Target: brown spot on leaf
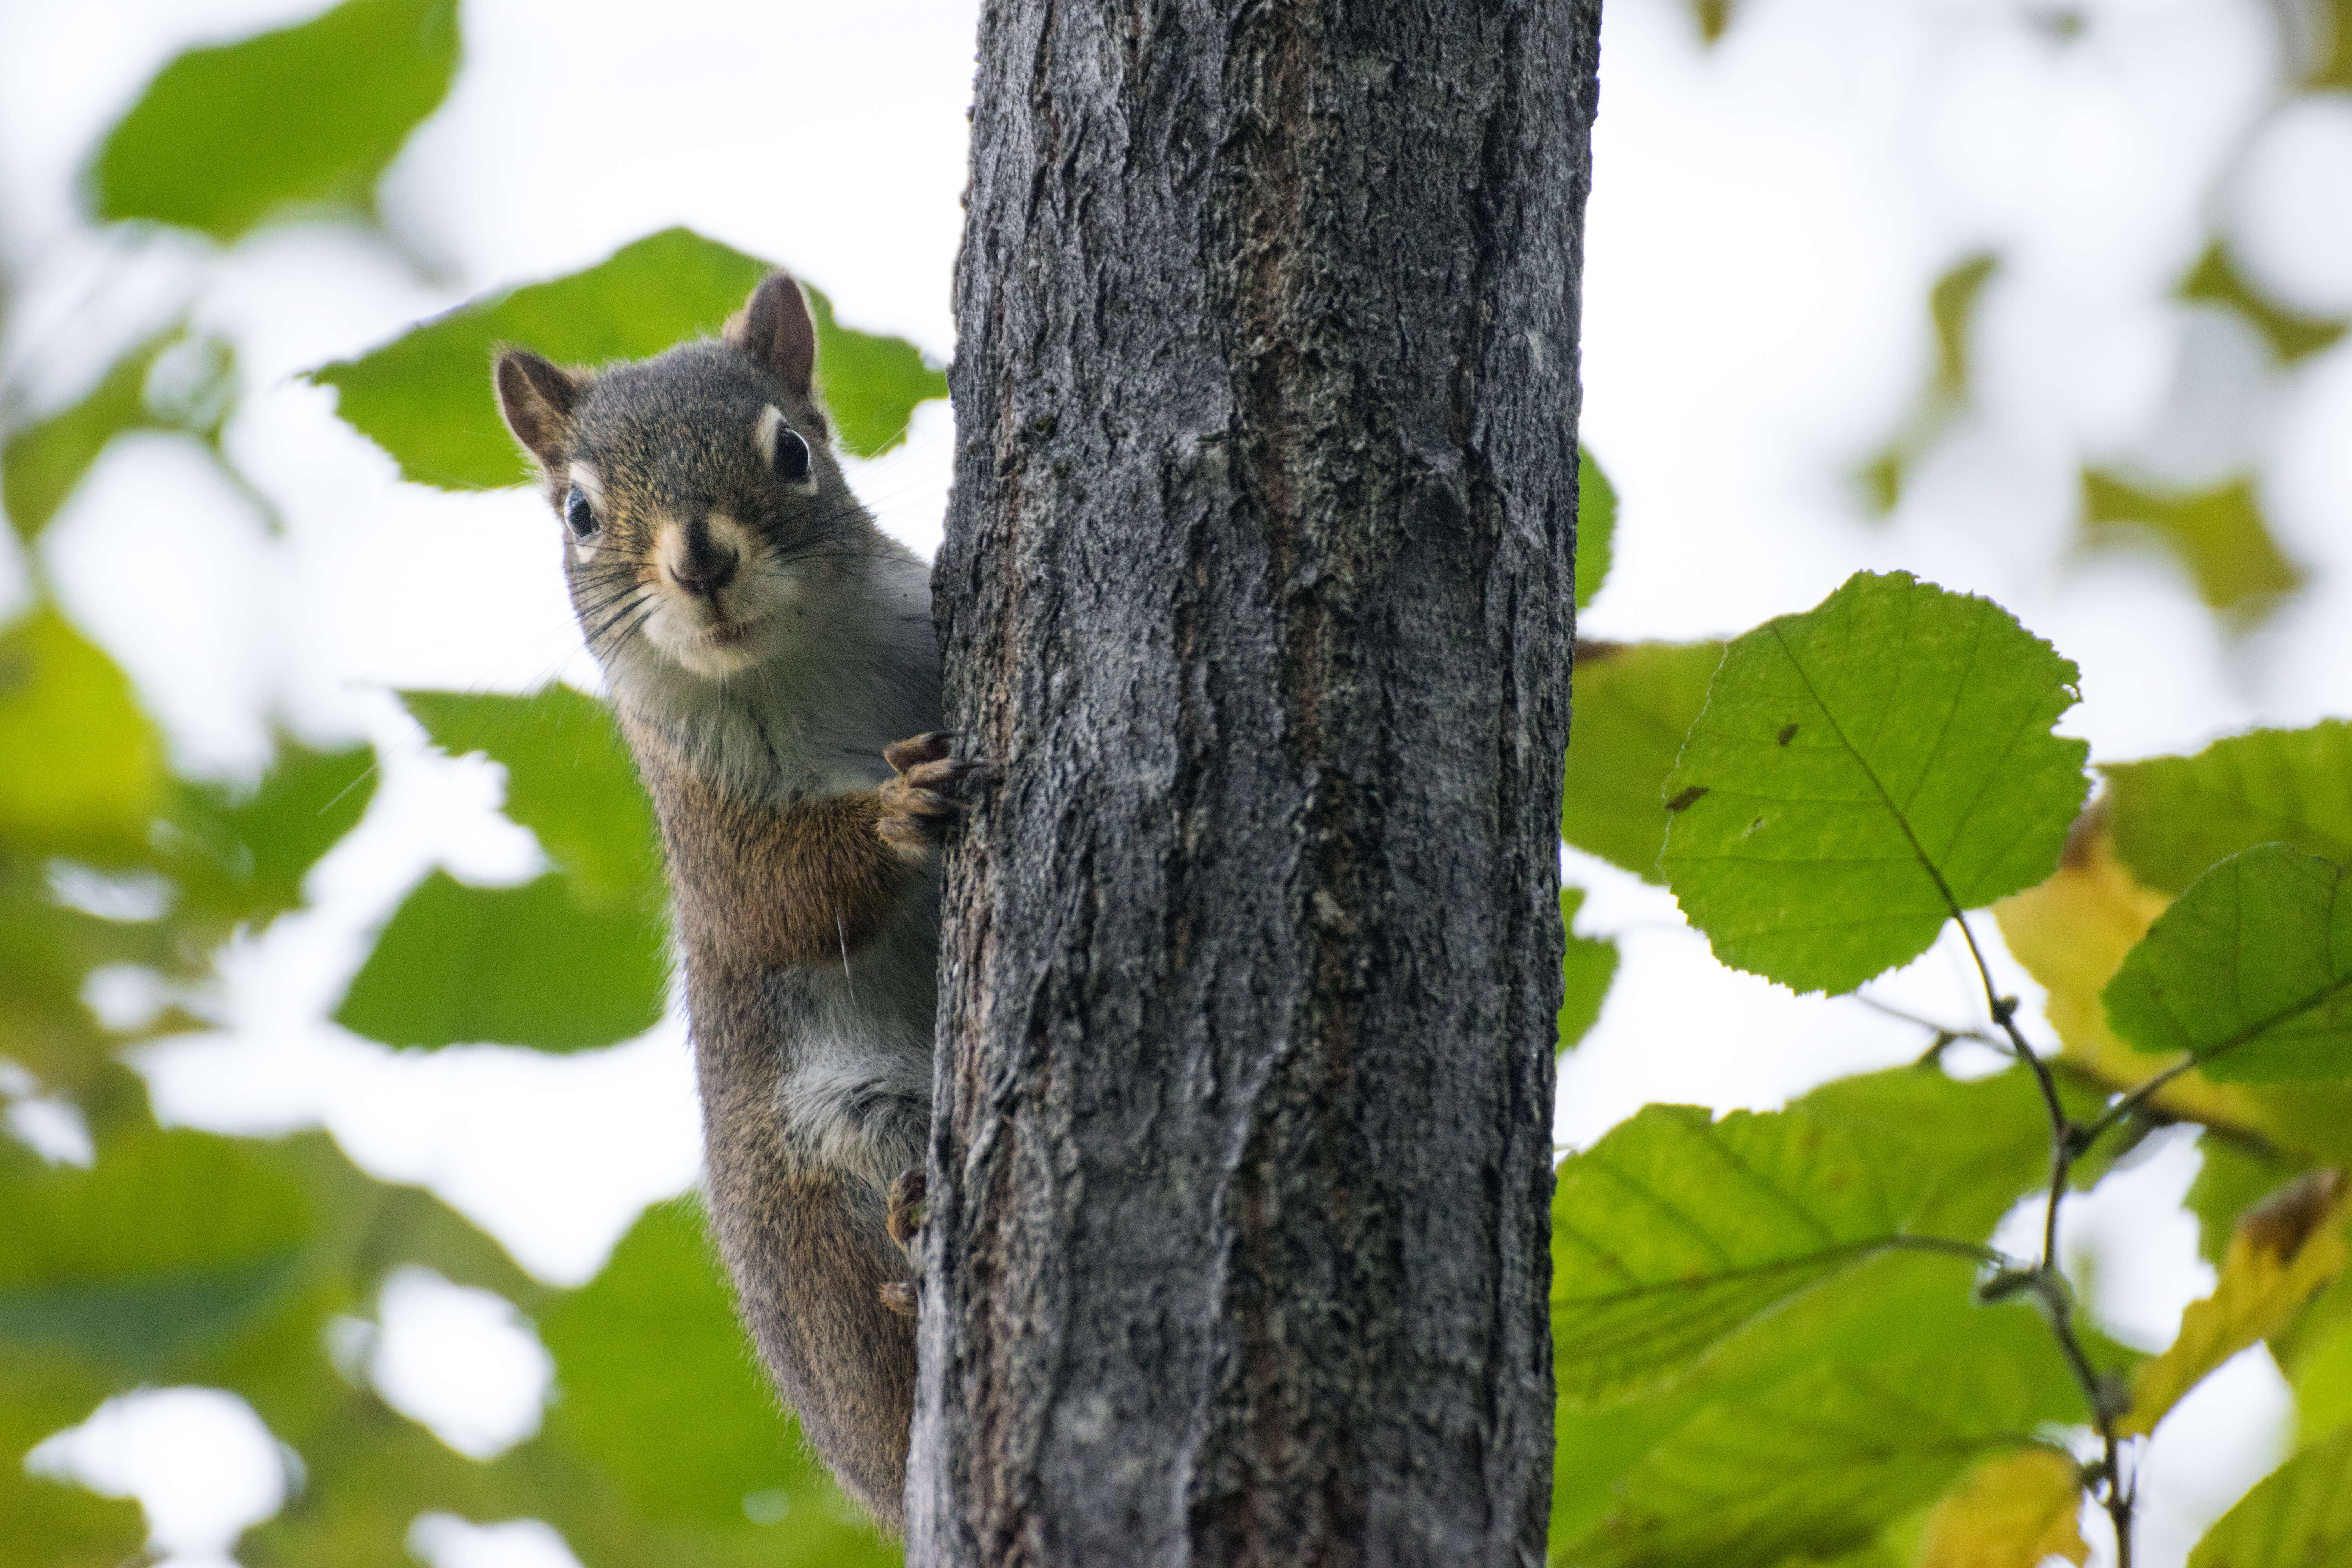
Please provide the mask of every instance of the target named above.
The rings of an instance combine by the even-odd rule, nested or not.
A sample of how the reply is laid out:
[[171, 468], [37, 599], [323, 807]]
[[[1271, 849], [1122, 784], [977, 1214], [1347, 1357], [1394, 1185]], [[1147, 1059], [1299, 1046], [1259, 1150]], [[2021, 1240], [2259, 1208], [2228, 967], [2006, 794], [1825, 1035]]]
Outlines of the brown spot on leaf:
[[1686, 809], [1709, 792], [1707, 786], [1692, 785], [1685, 789], [1666, 803], [1666, 809], [1671, 813], [1679, 813]]
[[1799, 726], [1792, 722], [1782, 727], [1777, 733], [1776, 738], [1777, 743], [1784, 747], [1789, 745], [1798, 732]]
[[2347, 1177], [2342, 1169], [2329, 1168], [2310, 1172], [2244, 1212], [2237, 1222], [2237, 1229], [2252, 1246], [2273, 1253], [2283, 1264], [2291, 1263], [2312, 1236], [2338, 1214]]

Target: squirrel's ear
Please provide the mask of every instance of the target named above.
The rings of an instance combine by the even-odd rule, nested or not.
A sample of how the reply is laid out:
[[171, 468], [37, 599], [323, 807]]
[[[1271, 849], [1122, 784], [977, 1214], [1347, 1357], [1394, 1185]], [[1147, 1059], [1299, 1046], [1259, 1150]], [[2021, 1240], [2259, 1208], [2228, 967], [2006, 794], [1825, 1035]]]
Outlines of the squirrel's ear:
[[531, 352], [518, 350], [503, 353], [497, 361], [494, 379], [502, 416], [514, 437], [547, 468], [552, 468], [560, 459], [572, 412], [585, 388], [585, 381]]
[[743, 310], [726, 324], [725, 341], [747, 353], [777, 377], [794, 398], [808, 403], [816, 353], [816, 329], [799, 287], [788, 274], [776, 270], [758, 285]]

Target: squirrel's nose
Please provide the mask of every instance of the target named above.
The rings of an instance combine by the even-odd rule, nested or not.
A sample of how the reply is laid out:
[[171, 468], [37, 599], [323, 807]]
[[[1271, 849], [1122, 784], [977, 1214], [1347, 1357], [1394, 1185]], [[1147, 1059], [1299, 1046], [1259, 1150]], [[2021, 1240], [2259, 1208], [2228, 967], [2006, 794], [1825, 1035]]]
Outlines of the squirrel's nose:
[[707, 597], [715, 594], [731, 581], [739, 563], [735, 552], [711, 539], [706, 531], [696, 529], [689, 533], [683, 548], [667, 566], [672, 580], [688, 594]]

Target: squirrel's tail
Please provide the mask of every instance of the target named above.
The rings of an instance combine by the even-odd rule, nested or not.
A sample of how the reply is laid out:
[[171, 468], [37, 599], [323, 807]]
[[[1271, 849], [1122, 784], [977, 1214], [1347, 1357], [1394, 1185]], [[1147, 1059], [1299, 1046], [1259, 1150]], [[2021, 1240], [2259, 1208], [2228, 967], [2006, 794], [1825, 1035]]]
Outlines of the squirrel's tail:
[[904, 1258], [889, 1238], [879, 1205], [861, 1189], [835, 1174], [811, 1173], [785, 1180], [761, 1195], [754, 1210], [720, 1227], [720, 1248], [735, 1279], [742, 1316], [782, 1395], [795, 1410], [804, 1436], [850, 1494], [893, 1532], [903, 1530], [905, 1479], [916, 1375], [914, 1321], [885, 1305], [880, 1289], [907, 1272]]

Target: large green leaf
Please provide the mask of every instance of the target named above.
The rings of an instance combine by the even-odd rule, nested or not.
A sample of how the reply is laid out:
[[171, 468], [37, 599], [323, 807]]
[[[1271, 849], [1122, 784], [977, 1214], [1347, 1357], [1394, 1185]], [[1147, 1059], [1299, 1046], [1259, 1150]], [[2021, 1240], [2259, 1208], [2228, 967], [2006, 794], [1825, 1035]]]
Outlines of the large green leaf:
[[2352, 897], [2347, 897], [2343, 868], [2284, 845], [2266, 844], [2215, 865], [2156, 921], [2104, 992], [2109, 1020], [2116, 1033], [2138, 1050], [2150, 1053], [2191, 1052], [2208, 1079], [2258, 1082], [2352, 1075]]
[[551, 858], [571, 874], [583, 902], [597, 908], [655, 908], [660, 895], [661, 869], [652, 811], [610, 711], [604, 703], [567, 687], [553, 684], [527, 698], [410, 691], [402, 700], [440, 748], [452, 754], [482, 752], [508, 770], [506, 814], [535, 833]]
[[1853, 1268], [1884, 1249], [1979, 1242], [2003, 1211], [2046, 1169], [2047, 1135], [2032, 1086], [2020, 1071], [1966, 1084], [1923, 1067], [1845, 1081], [1831, 1093], [1772, 1114], [1734, 1112], [1717, 1121], [1699, 1107], [1651, 1105], [1559, 1167], [1553, 1207], [1552, 1318], [1559, 1395], [1565, 1405], [1608, 1403], [1686, 1373], [1727, 1335], [1824, 1279]]
[[[497, 412], [488, 377], [494, 354], [504, 344], [522, 344], [560, 362], [587, 365], [650, 356], [685, 339], [715, 331], [770, 269], [770, 264], [680, 227], [639, 239], [583, 271], [484, 298], [422, 324], [357, 360], [336, 362], [313, 372], [310, 379], [336, 388], [341, 417], [395, 458], [406, 479], [452, 489], [496, 489], [522, 481], [526, 467]], [[822, 295], [809, 291], [819, 326], [821, 386], [842, 416], [844, 446], [866, 456], [897, 439], [919, 401], [945, 395], [944, 375], [921, 367], [919, 353], [902, 342], [840, 328]]]
[[2137, 878], [2153, 888], [2178, 894], [2217, 861], [2258, 844], [2283, 841], [2344, 864], [2352, 864], [2352, 723], [2330, 719], [2297, 731], [2260, 730], [2215, 742], [2194, 755], [2104, 766], [2116, 850]]
[[778, 1408], [731, 1310], [730, 1296], [696, 1211], [685, 1203], [648, 1210], [590, 1287], [563, 1299], [541, 1316], [541, 1334], [559, 1363], [560, 1397], [550, 1415], [551, 1436], [593, 1460], [614, 1483], [634, 1517], [647, 1523], [764, 1542], [772, 1560], [860, 1565], [895, 1563], [899, 1555], [853, 1518], [830, 1477]]
[[2049, 1409], [2042, 1381], [2028, 1368], [1996, 1358], [1920, 1355], [1865, 1367], [1828, 1365], [1797, 1375], [1759, 1401], [1716, 1405], [1701, 1411], [1626, 1474], [1613, 1508], [1596, 1529], [1554, 1555], [1553, 1562], [1590, 1568], [1772, 1568], [1789, 1559], [1813, 1560], [1865, 1545], [1891, 1521], [1931, 1500], [1984, 1457], [2030, 1448]]
[[194, 1131], [152, 1132], [109, 1146], [91, 1170], [0, 1165], [0, 1341], [10, 1361], [59, 1358], [118, 1370], [126, 1382], [182, 1363], [193, 1352], [233, 1336], [269, 1310], [297, 1281], [316, 1228], [299, 1184], [269, 1168], [250, 1145]]
[[803, 285], [819, 333], [818, 390], [831, 415], [839, 444], [851, 454], [866, 458], [878, 456], [903, 443], [916, 405], [949, 395], [945, 372], [927, 364], [919, 348], [905, 340], [838, 325], [830, 300], [819, 289]]
[[593, 908], [575, 896], [569, 878], [551, 873], [517, 888], [476, 889], [436, 870], [409, 895], [378, 941], [334, 1017], [346, 1028], [394, 1046], [436, 1047], [463, 1043], [496, 1042], [560, 1051], [608, 1045], [643, 1032], [659, 1019], [666, 992], [667, 959], [657, 915], [629, 906]]
[[0, 844], [113, 863], [142, 854], [146, 845], [148, 822], [163, 799], [163, 768], [160, 741], [132, 699], [129, 681], [117, 666], [74, 630], [54, 608], [44, 606], [0, 634]]
[[411, 132], [445, 98], [457, 63], [459, 44], [456, 0], [347, 0], [310, 22], [225, 46], [191, 49], [167, 65], [106, 140], [93, 174], [99, 215], [105, 219], [150, 218], [201, 230], [222, 241], [232, 241], [275, 214], [321, 210], [373, 217], [374, 184]]
[[1563, 926], [1567, 933], [1562, 963], [1563, 999], [1557, 1016], [1557, 1048], [1566, 1051], [1579, 1044], [1597, 1020], [1620, 963], [1617, 944], [1609, 939], [1580, 937], [1573, 932], [1573, 921], [1586, 897], [1584, 889], [1563, 888], [1560, 896]]
[[1613, 532], [1617, 506], [1615, 489], [1590, 451], [1580, 448], [1575, 574], [1575, 603], [1579, 611], [1588, 606], [1604, 584], [1612, 561]]
[[1674, 815], [1660, 863], [1688, 919], [1709, 936], [1718, 959], [1800, 990], [1842, 993], [1927, 951], [1947, 919], [2039, 881], [2050, 873], [2086, 791], [2084, 743], [2053, 736], [2052, 723], [2075, 701], [2075, 668], [1990, 601], [1948, 593], [1905, 574], [1857, 574], [1811, 613], [1780, 617], [1731, 643], [1666, 787]]
[[1660, 881], [1657, 857], [1665, 840], [1668, 819], [1664, 784], [1706, 698], [1708, 684], [1723, 655], [1722, 643], [1625, 645], [1585, 641], [1575, 651], [1573, 712], [1562, 799], [1561, 831], [1564, 841], [1654, 882]]
[[2347, 1430], [2297, 1455], [2260, 1483], [2217, 1522], [2189, 1555], [2189, 1568], [2346, 1568], [2352, 1563], [2352, 1430]]

